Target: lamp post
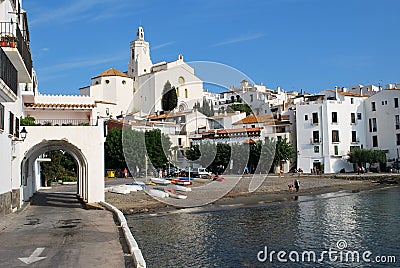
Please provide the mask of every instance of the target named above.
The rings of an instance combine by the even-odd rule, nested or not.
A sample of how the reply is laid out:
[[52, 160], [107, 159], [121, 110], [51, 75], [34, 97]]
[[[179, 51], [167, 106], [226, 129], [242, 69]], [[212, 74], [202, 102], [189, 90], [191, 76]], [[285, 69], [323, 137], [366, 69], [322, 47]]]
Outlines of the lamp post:
[[20, 132], [20, 135], [23, 141], [24, 140], [25, 140], [26, 137], [28, 132], [27, 131], [24, 126]]

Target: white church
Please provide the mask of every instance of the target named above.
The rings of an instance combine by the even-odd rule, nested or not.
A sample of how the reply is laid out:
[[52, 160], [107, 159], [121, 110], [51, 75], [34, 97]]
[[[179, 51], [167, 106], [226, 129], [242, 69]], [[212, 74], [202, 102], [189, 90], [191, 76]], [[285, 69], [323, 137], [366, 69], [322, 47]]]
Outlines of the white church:
[[130, 43], [130, 57], [128, 65], [128, 70], [126, 73], [113, 69], [107, 70], [92, 79], [91, 85], [80, 89], [80, 95], [84, 95], [94, 97], [97, 105], [100, 117], [123, 117], [127, 114], [139, 112], [146, 114], [153, 114], [162, 111], [161, 103], [162, 93], [166, 82], [169, 81], [172, 87], [175, 87], [178, 98], [178, 104], [176, 110], [180, 112], [191, 109], [197, 101], [201, 102], [204, 96], [203, 89], [203, 83], [201, 79], [195, 75], [194, 69], [184, 62], [182, 55], [179, 55], [177, 60], [170, 62], [163, 61], [158, 63], [153, 64], [150, 55], [150, 44], [144, 38], [144, 31], [142, 27], [138, 27], [136, 39]]

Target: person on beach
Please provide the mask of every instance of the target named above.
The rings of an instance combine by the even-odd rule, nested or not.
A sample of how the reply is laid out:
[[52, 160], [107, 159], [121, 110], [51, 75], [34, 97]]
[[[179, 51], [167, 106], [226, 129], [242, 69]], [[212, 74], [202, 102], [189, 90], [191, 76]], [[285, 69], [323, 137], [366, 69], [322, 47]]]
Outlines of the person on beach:
[[357, 168], [358, 175], [360, 175], [360, 174], [361, 169], [359, 165]]
[[280, 169], [279, 176], [282, 177], [283, 177], [284, 173], [283, 169]]
[[300, 183], [299, 180], [295, 179], [297, 180], [294, 180], [294, 186], [296, 190], [296, 192], [298, 192], [300, 187]]
[[127, 178], [128, 176], [128, 172], [126, 167], [124, 170], [124, 177]]
[[294, 185], [292, 184], [288, 184], [289, 192], [289, 193], [293, 193], [294, 191]]

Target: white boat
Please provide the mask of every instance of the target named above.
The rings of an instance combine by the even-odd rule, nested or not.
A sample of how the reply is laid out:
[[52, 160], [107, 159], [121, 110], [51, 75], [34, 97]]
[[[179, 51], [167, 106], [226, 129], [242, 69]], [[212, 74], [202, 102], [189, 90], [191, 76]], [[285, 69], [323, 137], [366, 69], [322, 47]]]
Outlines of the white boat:
[[143, 190], [143, 187], [141, 185], [133, 184], [127, 184], [123, 186], [130, 190], [134, 192]]
[[186, 195], [175, 190], [171, 189], [165, 189], [165, 192], [169, 194], [170, 197], [178, 199], [186, 199], [187, 197]]
[[166, 192], [160, 190], [154, 189], [150, 189], [149, 191], [148, 189], [148, 194], [155, 197], [164, 198], [169, 196], [170, 195]]
[[124, 187], [116, 186], [118, 187], [113, 187], [109, 188], [109, 190], [108, 191], [112, 193], [124, 194], [128, 194], [132, 191], [131, 190], [125, 187]]
[[189, 187], [186, 187], [184, 186], [172, 184], [173, 185], [167, 186], [171, 189], [183, 192], [188, 192], [193, 190]]
[[158, 184], [165, 185], [171, 184], [171, 181], [165, 179], [159, 178], [151, 178], [151, 182]]

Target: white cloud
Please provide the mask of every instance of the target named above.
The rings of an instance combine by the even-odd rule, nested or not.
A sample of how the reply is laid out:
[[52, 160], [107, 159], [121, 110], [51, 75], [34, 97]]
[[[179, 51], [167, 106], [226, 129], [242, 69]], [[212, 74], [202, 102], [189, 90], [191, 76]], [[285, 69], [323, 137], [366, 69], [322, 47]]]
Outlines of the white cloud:
[[110, 63], [120, 61], [126, 58], [126, 57], [125, 53], [124, 55], [111, 56], [106, 58], [94, 59], [86, 58], [88, 59], [81, 59], [64, 63], [46, 67], [40, 69], [39, 71], [42, 72], [58, 72], [72, 69], [77, 68], [89, 67], [94, 66]]
[[160, 49], [167, 46], [174, 44], [176, 42], [171, 41], [169, 42], [163, 43], [152, 47], [152, 50], [155, 50]]
[[[43, 23], [51, 21], [68, 22], [78, 21], [86, 19], [96, 18], [100, 14], [106, 14], [106, 11], [114, 10], [117, 12], [112, 12], [113, 15], [117, 15], [122, 7], [120, 4], [118, 9], [115, 9], [115, 7], [119, 2], [116, 0], [74, 0], [65, 5], [53, 10], [49, 10], [44, 8], [39, 11], [38, 13], [34, 13], [35, 17], [30, 22], [31, 26], [32, 25]], [[108, 13], [107, 18], [111, 17], [111, 13]]]
[[214, 44], [213, 47], [221, 46], [238, 43], [253, 40], [258, 39], [263, 37], [266, 35], [263, 33], [254, 33], [256, 34], [251, 34], [230, 39]]

